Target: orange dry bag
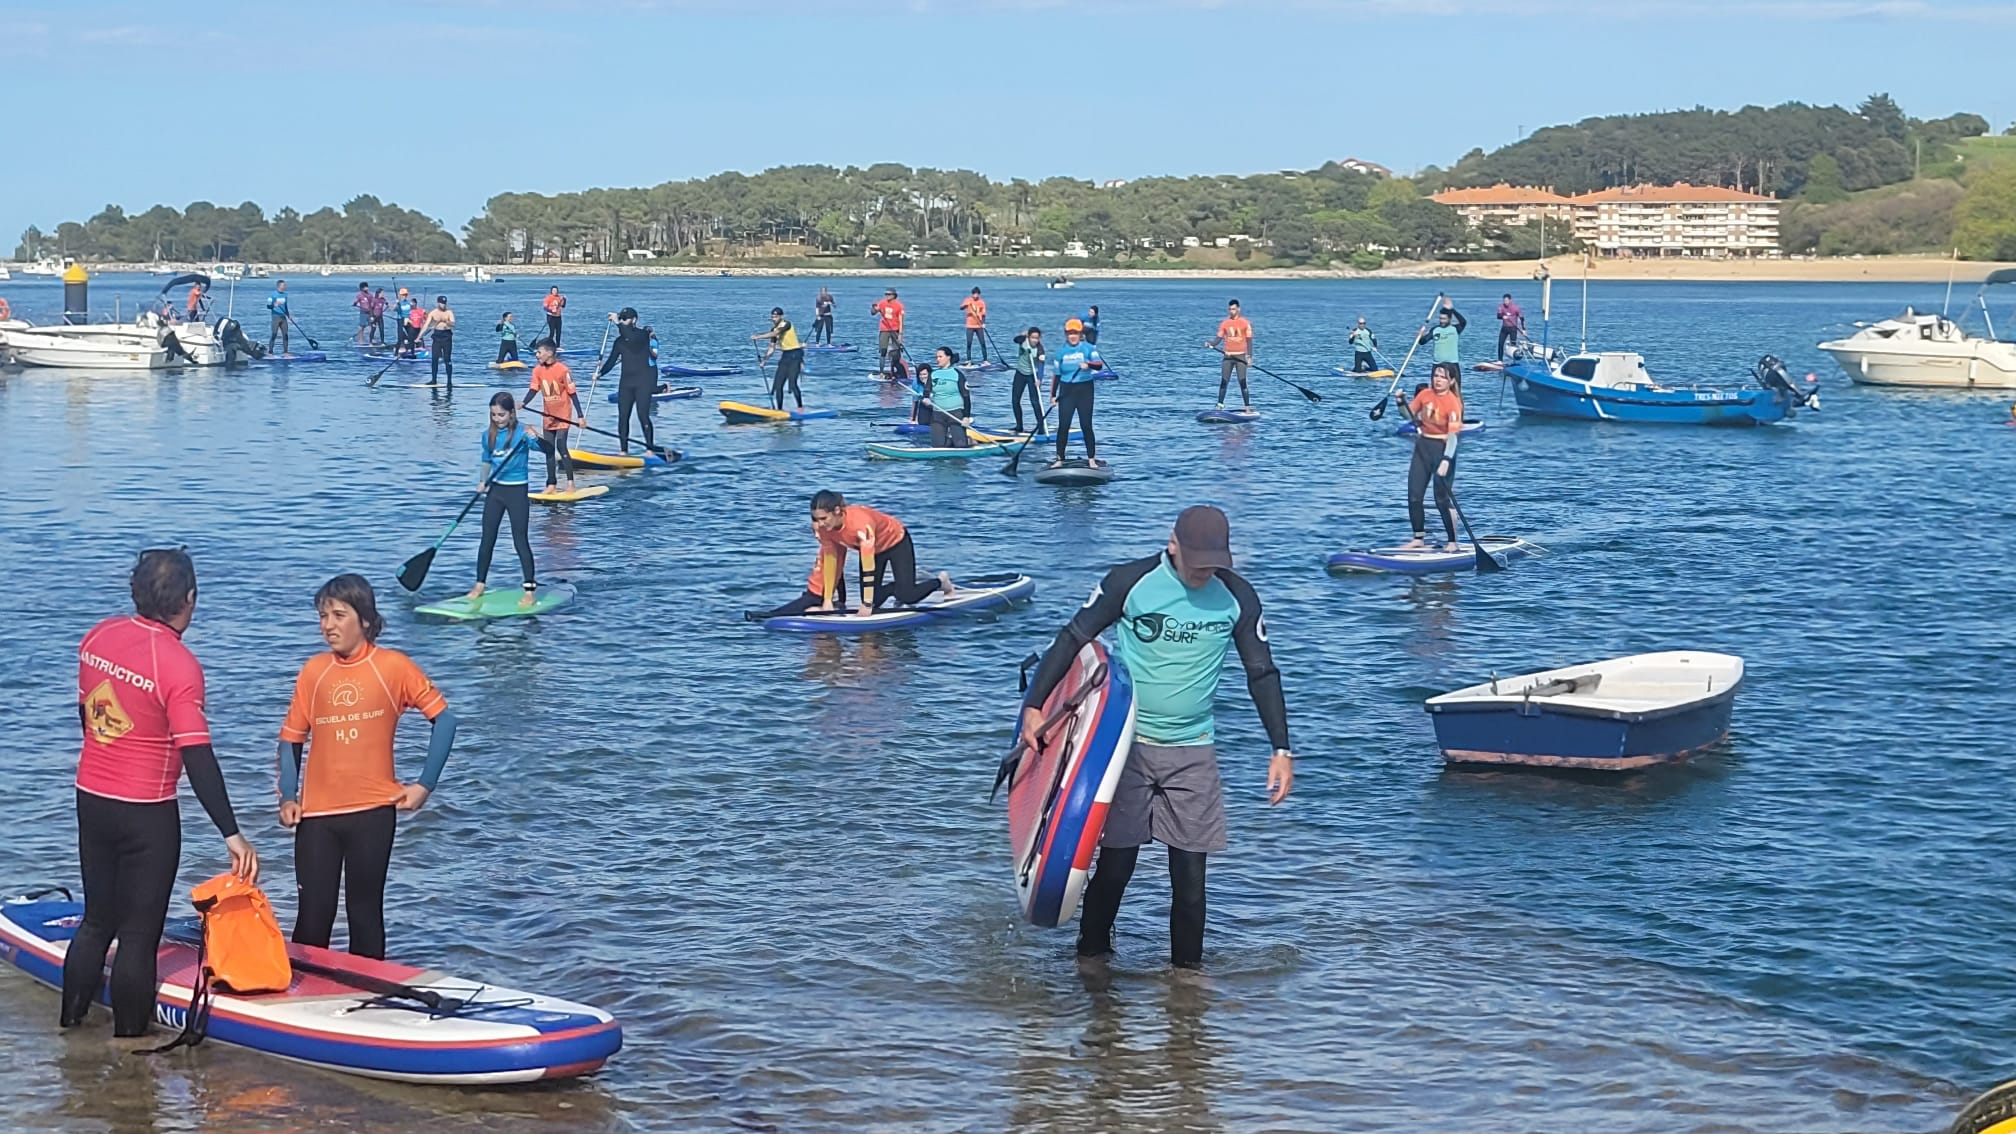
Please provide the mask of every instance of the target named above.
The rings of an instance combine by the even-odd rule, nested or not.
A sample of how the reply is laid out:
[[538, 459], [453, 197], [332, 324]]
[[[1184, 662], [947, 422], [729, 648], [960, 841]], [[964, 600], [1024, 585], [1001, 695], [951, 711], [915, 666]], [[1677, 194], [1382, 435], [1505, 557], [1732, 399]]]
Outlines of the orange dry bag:
[[153, 1053], [201, 1043], [205, 1037], [211, 1006], [218, 989], [240, 994], [284, 992], [291, 986], [292, 970], [285, 940], [265, 894], [254, 885], [226, 872], [195, 886], [190, 899], [201, 916], [201, 939], [198, 956], [198, 973], [181, 1035]]

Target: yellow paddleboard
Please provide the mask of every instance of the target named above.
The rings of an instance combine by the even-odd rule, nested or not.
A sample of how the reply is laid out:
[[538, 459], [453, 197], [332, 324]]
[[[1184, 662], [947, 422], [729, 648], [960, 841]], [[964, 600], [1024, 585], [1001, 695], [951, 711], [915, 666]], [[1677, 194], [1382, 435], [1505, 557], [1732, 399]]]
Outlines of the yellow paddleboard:
[[578, 488], [573, 491], [559, 490], [532, 492], [527, 495], [530, 500], [545, 503], [557, 503], [578, 501], [588, 499], [606, 494], [609, 490], [608, 485], [592, 485]]
[[791, 420], [790, 414], [784, 411], [741, 403], [724, 401], [718, 404], [718, 408], [729, 424], [786, 422]]
[[573, 463], [584, 468], [595, 469], [642, 469], [646, 461], [641, 457], [615, 455], [570, 448], [569, 456]]
[[521, 361], [504, 361], [506, 362], [488, 364], [490, 369], [504, 371], [521, 371], [528, 370], [529, 366]]

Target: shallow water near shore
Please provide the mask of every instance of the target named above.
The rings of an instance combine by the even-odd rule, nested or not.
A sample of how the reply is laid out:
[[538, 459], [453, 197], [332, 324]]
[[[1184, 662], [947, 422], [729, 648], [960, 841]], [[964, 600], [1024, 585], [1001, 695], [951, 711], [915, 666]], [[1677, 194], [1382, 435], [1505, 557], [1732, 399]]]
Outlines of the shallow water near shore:
[[[0, 972], [0, 1128], [116, 1131], [857, 1129], [1930, 1131], [2010, 1067], [2016, 988], [2003, 941], [2016, 912], [2006, 835], [2008, 592], [2016, 438], [2003, 397], [1856, 389], [1811, 344], [1909, 305], [1937, 308], [1944, 285], [1594, 284], [1590, 344], [1639, 351], [1662, 379], [1734, 380], [1767, 351], [1821, 377], [1824, 409], [1783, 427], [1732, 432], [1521, 422], [1486, 374], [1465, 389], [1490, 428], [1464, 445], [1457, 487], [1479, 531], [1526, 535], [1550, 552], [1501, 574], [1416, 581], [1326, 576], [1327, 553], [1404, 539], [1405, 443], [1365, 415], [1384, 387], [1329, 374], [1361, 313], [1397, 358], [1440, 282], [983, 282], [999, 342], [1101, 305], [1101, 349], [1125, 376], [1099, 392], [1099, 442], [1121, 477], [1105, 488], [1057, 490], [971, 467], [865, 461], [906, 403], [871, 379], [873, 281], [833, 280], [842, 338], [870, 353], [813, 362], [806, 397], [841, 417], [783, 428], [721, 426], [715, 400], [761, 400], [749, 334], [780, 304], [808, 331], [815, 279], [569, 279], [568, 345], [595, 345], [605, 310], [633, 304], [660, 333], [665, 361], [750, 367], [660, 411], [660, 434], [698, 458], [667, 471], [613, 476], [607, 497], [532, 515], [541, 575], [580, 589], [559, 613], [469, 627], [418, 624], [411, 607], [468, 588], [476, 542], [473, 522], [448, 541], [417, 599], [393, 582], [399, 564], [440, 535], [473, 486], [498, 312], [514, 309], [529, 341], [546, 281], [402, 280], [461, 313], [455, 395], [409, 388], [426, 366], [379, 368], [348, 347], [354, 278], [290, 279], [296, 311], [331, 363], [143, 376], [0, 370], [13, 491], [0, 498], [0, 689], [10, 706], [0, 890], [74, 881], [75, 643], [96, 619], [126, 610], [125, 572], [139, 547], [186, 542], [202, 577], [190, 645], [206, 665], [216, 745], [284, 926], [292, 921], [291, 851], [272, 808], [272, 744], [298, 665], [321, 646], [309, 597], [329, 574], [357, 569], [377, 582], [392, 644], [425, 666], [464, 720], [446, 778], [425, 811], [402, 821], [387, 907], [394, 958], [604, 1006], [625, 1022], [626, 1049], [595, 1079], [509, 1092], [410, 1087], [331, 1075], [218, 1045], [149, 1060], [119, 1052], [106, 1024], [58, 1035], [54, 993]], [[1016, 662], [1044, 645], [1107, 567], [1158, 548], [1181, 506], [1225, 506], [1241, 568], [1264, 598], [1301, 764], [1290, 801], [1264, 806], [1265, 741], [1235, 669], [1219, 700], [1233, 847], [1213, 860], [1206, 977], [1171, 979], [1161, 856], [1143, 856], [1110, 970], [1078, 971], [1069, 931], [1035, 931], [1016, 918], [1001, 808], [986, 793], [1013, 721]], [[1443, 770], [1421, 699], [1498, 674], [1667, 647], [1728, 650], [1749, 665], [1730, 741], [1701, 760], [1621, 780]], [[765, 632], [739, 615], [795, 596], [812, 561], [805, 498], [826, 486], [905, 518], [927, 569], [1034, 575], [1034, 602], [991, 617], [848, 641]], [[1320, 406], [1255, 372], [1256, 426], [1203, 427], [1218, 371], [1202, 345], [1235, 295], [1257, 327], [1259, 363], [1322, 394]], [[899, 278], [916, 347], [962, 343], [957, 304], [972, 281]], [[1499, 284], [1454, 282], [1469, 361], [1488, 357]], [[184, 804], [184, 883], [221, 869], [222, 849], [193, 800]], [[53, 282], [0, 287], [16, 313], [48, 320], [61, 305]], [[982, 424], [1007, 422], [1007, 378], [974, 380]], [[262, 342], [265, 280], [238, 286], [238, 315]], [[151, 294], [159, 280], [94, 280], [94, 305]], [[1579, 295], [1557, 289], [1552, 341], [1574, 345]], [[576, 367], [593, 425], [614, 413], [584, 362]], [[417, 769], [426, 730], [408, 723], [400, 758]], [[1538, 286], [1511, 286], [1538, 328]], [[516, 581], [507, 539], [491, 580]]]

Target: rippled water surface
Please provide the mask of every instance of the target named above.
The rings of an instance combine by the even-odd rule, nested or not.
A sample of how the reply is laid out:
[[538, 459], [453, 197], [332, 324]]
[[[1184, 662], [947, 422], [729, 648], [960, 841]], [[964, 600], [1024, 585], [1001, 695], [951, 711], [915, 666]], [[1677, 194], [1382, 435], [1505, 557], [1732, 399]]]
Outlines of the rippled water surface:
[[[195, 551], [203, 595], [189, 642], [208, 668], [213, 726], [236, 802], [291, 923], [290, 845], [272, 816], [272, 742], [298, 665], [320, 647], [309, 596], [333, 572], [370, 574], [391, 614], [386, 641], [416, 656], [462, 713], [462, 737], [435, 800], [402, 824], [388, 904], [395, 957], [603, 1005], [623, 1018], [628, 1046], [596, 1079], [536, 1090], [470, 1091], [370, 1084], [218, 1046], [150, 1061], [116, 1054], [103, 1027], [58, 1036], [54, 994], [0, 972], [0, 1127], [87, 1130], [828, 1130], [1935, 1130], [1970, 1092], [2004, 1074], [2016, 1003], [2004, 932], [2016, 915], [2007, 842], [2011, 505], [2016, 437], [1997, 398], [1857, 390], [1811, 345], [1858, 320], [1940, 302], [1940, 286], [1595, 284], [1591, 343], [1642, 351], [1663, 378], [1736, 376], [1767, 350], [1823, 378], [1825, 409], [1786, 427], [1736, 432], [1520, 422], [1482, 374], [1468, 388], [1491, 427], [1465, 449], [1459, 488], [1480, 530], [1525, 534], [1552, 552], [1492, 578], [1336, 580], [1320, 569], [1327, 552], [1404, 538], [1405, 445], [1366, 419], [1378, 388], [1329, 375], [1357, 314], [1401, 345], [1434, 291], [1432, 283], [1100, 282], [1052, 293], [1033, 281], [983, 280], [997, 327], [1058, 323], [1095, 301], [1106, 315], [1101, 347], [1126, 376], [1100, 393], [1101, 441], [1122, 477], [1101, 490], [1056, 490], [971, 467], [867, 463], [861, 447], [903, 410], [854, 364], [816, 363], [809, 397], [842, 417], [798, 427], [722, 427], [715, 398], [758, 399], [753, 370], [663, 412], [662, 429], [701, 459], [668, 472], [620, 476], [604, 499], [533, 515], [541, 575], [580, 587], [576, 603], [549, 617], [475, 627], [416, 624], [394, 571], [441, 532], [472, 486], [495, 314], [510, 305], [530, 327], [546, 282], [421, 281], [462, 312], [463, 383], [451, 399], [395, 385], [347, 349], [350, 279], [295, 281], [296, 310], [334, 362], [150, 377], [0, 371], [9, 492], [0, 497], [0, 689], [8, 703], [0, 885], [73, 881], [74, 645], [92, 621], [126, 609], [124, 574], [137, 548], [181, 541]], [[1213, 860], [1206, 980], [1178, 983], [1166, 971], [1166, 882], [1155, 854], [1135, 877], [1111, 973], [1080, 976], [1070, 934], [1017, 924], [1001, 810], [986, 793], [1012, 721], [1015, 662], [1044, 643], [1107, 566], [1156, 548], [1182, 505], [1225, 506], [1241, 565], [1265, 600], [1302, 762], [1290, 802], [1264, 806], [1265, 741], [1235, 672], [1220, 698], [1233, 847]], [[1737, 652], [1750, 667], [1728, 745], [1691, 765], [1619, 781], [1444, 772], [1420, 700], [1487, 675], [1679, 646]], [[903, 516], [929, 569], [1028, 571], [1040, 584], [1034, 604], [987, 619], [844, 642], [763, 631], [738, 615], [796, 594], [812, 558], [805, 501], [824, 486]], [[574, 342], [598, 338], [602, 311], [633, 303], [685, 363], [753, 362], [745, 337], [779, 303], [808, 325], [816, 280], [569, 281]], [[1233, 294], [1256, 324], [1261, 363], [1322, 393], [1320, 406], [1255, 373], [1260, 425], [1216, 430], [1192, 421], [1216, 390], [1206, 339]], [[916, 344], [957, 343], [963, 280], [902, 280]], [[1499, 285], [1457, 282], [1470, 360], [1485, 357]], [[842, 338], [867, 343], [878, 281], [837, 280]], [[446, 544], [422, 598], [467, 588], [474, 524]], [[214, 833], [188, 804], [183, 879], [193, 883], [224, 862]], [[45, 319], [60, 305], [53, 283], [6, 284], [14, 311]], [[159, 283], [119, 276], [94, 284], [94, 304], [130, 303]], [[1554, 342], [1573, 341], [1582, 315], [1574, 285], [1556, 295]], [[978, 380], [983, 421], [1006, 420], [1007, 380]], [[408, 725], [401, 757], [418, 765], [425, 730]], [[256, 313], [265, 288], [245, 285], [237, 309]]]

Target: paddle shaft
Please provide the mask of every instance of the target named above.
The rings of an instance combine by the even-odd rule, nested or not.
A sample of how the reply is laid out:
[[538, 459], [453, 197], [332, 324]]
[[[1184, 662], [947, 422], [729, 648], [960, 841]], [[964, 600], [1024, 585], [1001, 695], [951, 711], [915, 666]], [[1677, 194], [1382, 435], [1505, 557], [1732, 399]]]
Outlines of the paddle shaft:
[[302, 334], [312, 350], [320, 350], [320, 345], [294, 318], [290, 311], [286, 317], [288, 322], [298, 331]]
[[[1307, 399], [1313, 403], [1320, 403], [1322, 399], [1318, 394], [1308, 388], [1284, 378], [1273, 372], [1252, 362], [1249, 356], [1246, 360], [1248, 366], [1255, 370], [1295, 388]], [[1225, 355], [1221, 347], [1212, 347], [1215, 352]]]
[[1036, 428], [1011, 457], [1008, 463], [1000, 470], [1002, 475], [1012, 477], [1019, 475], [1019, 464], [1026, 450], [1045, 431], [1048, 413], [1055, 403], [1054, 399], [1043, 402]]
[[[570, 428], [579, 428], [585, 431], [620, 440], [621, 436], [613, 432], [596, 428], [568, 417], [560, 416], [555, 419], [565, 422]], [[666, 446], [658, 446], [659, 453], [677, 453], [678, 451]]]
[[1477, 570], [1481, 573], [1490, 573], [1503, 570], [1503, 566], [1484, 546], [1476, 537], [1468, 520], [1467, 513], [1453, 492], [1453, 466], [1450, 475], [1442, 477], [1443, 487], [1449, 492], [1451, 504], [1455, 511], [1465, 534], [1472, 544]]
[[1369, 413], [1370, 418], [1375, 421], [1383, 418], [1388, 404], [1394, 393], [1398, 390], [1413, 355], [1420, 345], [1422, 336], [1445, 300], [1445, 295], [1438, 292], [1419, 329], [1413, 339], [1400, 367], [1395, 370], [1393, 381], [1387, 391]]

